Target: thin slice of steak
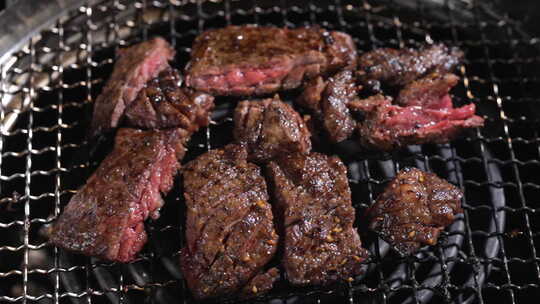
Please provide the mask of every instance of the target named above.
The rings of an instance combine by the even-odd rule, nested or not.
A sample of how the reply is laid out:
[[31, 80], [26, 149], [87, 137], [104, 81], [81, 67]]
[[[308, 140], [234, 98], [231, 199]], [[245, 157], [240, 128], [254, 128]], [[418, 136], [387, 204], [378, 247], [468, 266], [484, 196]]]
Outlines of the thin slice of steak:
[[475, 115], [475, 104], [470, 104], [454, 109], [450, 96], [446, 95], [439, 100], [436, 107], [426, 108], [428, 107], [414, 106], [403, 107], [396, 105], [392, 105], [391, 98], [380, 95], [375, 95], [365, 99], [353, 101], [349, 105], [350, 109], [362, 112], [366, 118], [359, 125], [358, 130], [360, 141], [364, 146], [386, 151], [412, 144], [437, 143], [445, 143], [451, 140], [467, 129], [483, 126], [484, 121], [482, 117]]
[[435, 45], [425, 46], [419, 49], [407, 48], [401, 49], [381, 48], [365, 53], [358, 58], [358, 74], [359, 81], [367, 87], [376, 91], [380, 90], [381, 85], [394, 86], [404, 86], [421, 77], [430, 73], [436, 72], [442, 74], [450, 72], [459, 64], [464, 56], [463, 52], [457, 48], [453, 47], [450, 48], [442, 44], [433, 44]]
[[126, 262], [132, 261], [146, 242], [147, 237], [144, 227], [144, 222], [148, 217], [157, 218], [159, 209], [163, 203], [160, 193], [166, 194], [173, 185], [173, 178], [179, 168], [178, 158], [183, 157], [184, 151], [183, 143], [186, 136], [185, 131], [179, 129], [163, 131], [144, 131], [124, 128], [117, 132], [114, 149], [105, 159], [86, 183], [72, 198], [52, 227], [50, 239], [55, 245], [72, 251], [113, 261]]
[[276, 203], [278, 221], [283, 226], [284, 248], [282, 263], [286, 272], [288, 280], [294, 285], [319, 285], [344, 280], [350, 281], [356, 276], [362, 273], [362, 262], [367, 258], [368, 254], [366, 250], [362, 248], [359, 236], [353, 225], [355, 217], [355, 210], [352, 206], [346, 167], [337, 157], [330, 157], [317, 153], [312, 153], [308, 155], [297, 153], [283, 156], [268, 164], [267, 173], [271, 182], [273, 197]]
[[229, 26], [224, 28], [206, 31], [196, 38], [192, 48], [191, 60], [187, 67], [186, 80], [188, 86], [216, 95], [228, 95], [245, 96], [254, 94], [258, 95], [275, 92], [284, 89], [292, 89], [300, 86], [305, 79], [309, 79], [322, 74], [331, 73], [346, 66], [354, 67], [356, 63], [356, 49], [351, 37], [344, 33], [316, 28], [303, 28], [293, 29], [244, 25], [245, 26]]
[[145, 84], [151, 79], [157, 76], [160, 72], [169, 67], [168, 63], [174, 56], [175, 52], [169, 44], [162, 38], [157, 37], [153, 39], [119, 50], [112, 74], [94, 104], [93, 116], [89, 133], [92, 138], [109, 130], [117, 127], [121, 121], [126, 107], [131, 104]]
[[461, 204], [462, 193], [460, 189], [431, 173], [424, 172], [415, 168], [406, 168], [399, 172], [377, 199], [374, 205], [368, 209], [367, 214], [370, 219], [370, 228], [376, 231], [400, 252], [407, 254], [414, 252], [423, 245], [432, 245], [436, 244], [441, 231], [453, 222], [457, 214], [462, 213]]
[[247, 162], [247, 150], [239, 145], [229, 145], [222, 149], [212, 150], [190, 162], [183, 168], [184, 192], [187, 209], [186, 232], [187, 245], [181, 251], [180, 264], [188, 286], [195, 298], [200, 299], [233, 294], [248, 284], [253, 277], [260, 273], [276, 252], [278, 236], [275, 232], [271, 207], [269, 203], [265, 181], [256, 165]]
[[330, 141], [336, 143], [344, 140], [350, 137], [353, 133], [356, 126], [356, 123], [348, 109], [348, 104], [357, 98], [358, 88], [356, 84], [356, 79], [353, 72], [349, 70], [343, 70], [325, 80], [323, 77], [319, 76], [309, 81], [304, 88], [304, 90], [297, 100], [297, 103], [311, 111], [316, 118], [316, 123]]
[[204, 93], [181, 87], [182, 79], [177, 70], [168, 68], [160, 72], [158, 76], [148, 81], [138, 94], [136, 98], [125, 110], [126, 123], [128, 126], [147, 129], [154, 129], [181, 128], [191, 133], [195, 132], [201, 127], [209, 125], [209, 113], [214, 107], [214, 97]]
[[235, 109], [234, 118], [235, 125], [234, 134], [236, 141], [245, 144], [248, 150], [248, 159], [257, 162], [266, 162], [278, 155], [297, 152], [308, 153], [311, 149], [310, 133], [300, 115], [289, 105], [283, 102], [277, 96], [272, 99], [257, 100], [253, 101], [248, 100], [240, 102]]

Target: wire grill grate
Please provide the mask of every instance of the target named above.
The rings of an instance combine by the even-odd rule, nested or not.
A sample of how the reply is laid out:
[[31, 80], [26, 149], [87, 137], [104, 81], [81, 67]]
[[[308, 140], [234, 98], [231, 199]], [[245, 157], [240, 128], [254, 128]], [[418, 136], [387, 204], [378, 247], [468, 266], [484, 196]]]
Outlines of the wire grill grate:
[[[282, 282], [260, 301], [275, 303], [375, 302], [379, 303], [422, 303], [431, 302], [482, 303], [487, 302], [524, 303], [539, 292], [540, 208], [540, 139], [538, 133], [540, 129], [540, 40], [523, 33], [516, 22], [495, 14], [478, 1], [445, 1], [441, 7], [434, 7], [430, 1], [354, 1], [350, 0], [318, 1], [130, 1], [126, 0], [96, 1], [91, 0], [35, 37], [7, 63], [0, 66], [0, 119], [14, 125], [1, 129], [0, 146], [0, 303], [165, 303], [191, 300], [177, 267], [178, 251], [183, 244], [183, 204], [178, 190], [168, 195], [159, 220], [148, 223], [149, 243], [136, 262], [123, 265], [73, 255], [47, 244], [44, 232], [96, 165], [99, 159], [89, 159], [89, 144], [83, 140], [93, 100], [99, 92], [111, 70], [116, 47], [130, 44], [158, 34], [167, 38], [177, 50], [175, 66], [182, 66], [187, 62], [192, 41], [202, 30], [232, 24], [256, 23], [283, 26], [319, 25], [349, 32], [362, 51], [378, 47], [417, 46], [425, 42], [440, 41], [463, 48], [468, 58], [460, 71], [463, 80], [455, 92], [456, 103], [475, 102], [487, 120], [486, 127], [451, 144], [415, 146], [392, 154], [360, 154], [356, 145], [348, 142], [323, 150], [339, 155], [348, 166], [358, 224], [363, 232], [363, 213], [391, 177], [403, 166], [414, 166], [434, 172], [460, 186], [465, 192], [464, 215], [448, 229], [437, 246], [422, 250], [414, 257], [401, 257], [388, 250], [388, 246], [369, 232], [361, 235], [372, 254], [365, 276], [350, 284], [318, 288], [293, 288]], [[212, 148], [222, 146], [230, 140], [232, 98], [221, 98], [214, 116], [214, 124], [195, 135], [190, 143], [187, 161]]]

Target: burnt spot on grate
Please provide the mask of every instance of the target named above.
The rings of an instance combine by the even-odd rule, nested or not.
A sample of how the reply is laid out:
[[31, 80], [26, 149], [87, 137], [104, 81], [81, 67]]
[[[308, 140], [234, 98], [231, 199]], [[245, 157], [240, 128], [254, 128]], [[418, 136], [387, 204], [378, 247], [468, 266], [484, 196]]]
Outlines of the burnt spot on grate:
[[[350, 283], [324, 287], [294, 288], [282, 281], [268, 294], [257, 300], [263, 303], [402, 303], [479, 303], [488, 302], [523, 303], [539, 289], [540, 214], [540, 137], [539, 82], [540, 40], [526, 35], [513, 20], [493, 15], [478, 1], [445, 1], [443, 6], [435, 7], [428, 1], [362, 1], [344, 0], [322, 1], [120, 1], [90, 1], [92, 8], [85, 6], [68, 14], [14, 55], [15, 65], [1, 68], [0, 97], [12, 99], [11, 107], [0, 107], [1, 118], [18, 116], [12, 127], [3, 131], [0, 142], [0, 302], [77, 303], [154, 303], [193, 302], [178, 267], [178, 253], [184, 242], [184, 206], [179, 176], [162, 210], [160, 219], [146, 223], [150, 241], [136, 261], [125, 265], [110, 263], [71, 254], [49, 245], [45, 236], [46, 230], [77, 189], [82, 185], [109, 146], [102, 143], [93, 157], [88, 156], [95, 146], [84, 139], [91, 111], [91, 103], [99, 93], [111, 70], [116, 49], [157, 35], [165, 36], [178, 51], [173, 64], [181, 68], [188, 62], [192, 40], [203, 30], [233, 24], [257, 23], [263, 25], [292, 26], [318, 25], [350, 33], [361, 52], [378, 47], [413, 47], [434, 41], [460, 46], [466, 53], [466, 62], [457, 72], [463, 79], [454, 92], [456, 103], [477, 103], [480, 114], [487, 118], [486, 127], [449, 144], [415, 146], [391, 153], [366, 153], [351, 141], [334, 146], [318, 146], [316, 150], [339, 155], [347, 165], [353, 200], [362, 239], [372, 254], [365, 276]], [[422, 249], [416, 256], [400, 257], [365, 227], [364, 213], [394, 174], [404, 166], [413, 166], [436, 173], [465, 190], [464, 215], [445, 231], [437, 246]], [[223, 146], [232, 139], [232, 114], [237, 98], [219, 98], [211, 126], [196, 133], [190, 141], [185, 163], [210, 149]], [[281, 97], [291, 101], [298, 92], [289, 92]]]

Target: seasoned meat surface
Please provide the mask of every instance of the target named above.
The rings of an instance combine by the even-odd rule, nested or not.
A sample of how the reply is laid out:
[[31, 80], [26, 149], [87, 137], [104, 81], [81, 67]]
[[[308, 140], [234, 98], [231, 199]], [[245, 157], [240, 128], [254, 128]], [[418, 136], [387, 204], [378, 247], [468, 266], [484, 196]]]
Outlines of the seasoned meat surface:
[[298, 100], [296, 102], [311, 111], [317, 120], [316, 124], [323, 130], [329, 140], [334, 143], [342, 141], [348, 138], [353, 134], [356, 124], [348, 109], [348, 104], [357, 98], [358, 88], [356, 85], [356, 80], [353, 72], [349, 70], [343, 70], [325, 80], [320, 76], [315, 78], [308, 82]]
[[146, 41], [118, 51], [117, 57], [112, 74], [94, 104], [93, 116], [90, 128], [90, 136], [94, 137], [109, 130], [117, 127], [123, 117], [125, 109], [133, 102], [139, 92], [148, 81], [156, 76], [162, 71], [169, 67], [168, 63], [174, 56], [175, 52], [169, 44], [162, 38], [157, 37], [153, 39]]
[[459, 79], [456, 75], [450, 73], [444, 74], [432, 73], [407, 85], [400, 91], [396, 101], [400, 106], [420, 106], [424, 108], [429, 108], [436, 109], [440, 107], [439, 104], [443, 97], [449, 94], [449, 91], [458, 83]]
[[205, 93], [195, 92], [189, 89], [180, 87], [182, 80], [177, 70], [168, 68], [160, 72], [158, 76], [148, 81], [138, 94], [136, 98], [125, 110], [126, 122], [129, 126], [138, 128], [153, 129], [181, 128], [191, 133], [209, 124], [209, 113], [214, 107], [214, 97]]
[[442, 74], [452, 71], [460, 62], [464, 55], [462, 51], [457, 48], [450, 48], [442, 44], [429, 45], [418, 49], [407, 48], [403, 49], [379, 48], [361, 55], [358, 59], [358, 79], [367, 87], [379, 91], [382, 83], [389, 86], [404, 86], [421, 77], [427, 74], [435, 72]]
[[462, 192], [457, 188], [434, 174], [425, 172], [415, 168], [406, 168], [399, 172], [377, 199], [374, 205], [369, 208], [367, 212], [370, 222], [370, 228], [378, 232], [391, 244], [402, 253], [413, 253], [423, 245], [435, 245], [439, 235], [442, 230], [453, 222], [457, 214], [462, 213], [461, 204]]
[[445, 143], [454, 138], [465, 129], [484, 126], [484, 118], [475, 115], [475, 104], [470, 104], [457, 108], [453, 108], [450, 96], [446, 95], [437, 101], [436, 107], [434, 101], [429, 107], [413, 106], [402, 107], [391, 103], [391, 98], [380, 95], [375, 95], [368, 98], [351, 102], [348, 106], [353, 110], [363, 112], [365, 118], [359, 125], [358, 131], [361, 143], [366, 147], [384, 150], [390, 150], [412, 144], [435, 143]]
[[310, 133], [300, 115], [289, 105], [279, 100], [279, 97], [255, 101], [243, 101], [238, 104], [235, 110], [234, 117], [235, 124], [234, 135], [237, 141], [245, 144], [248, 150], [249, 159], [258, 162], [265, 162], [281, 154], [300, 152], [304, 153], [309, 152], [311, 148]]
[[346, 66], [353, 67], [356, 63], [356, 48], [350, 36], [344, 33], [326, 30], [319, 28], [303, 28], [293, 29], [244, 25], [245, 26], [229, 26], [224, 28], [206, 31], [197, 37], [192, 48], [191, 61], [187, 67], [186, 81], [189, 86], [216, 95], [233, 95], [242, 96], [271, 93], [283, 89], [292, 89], [300, 86], [304, 79], [309, 79], [321, 74], [331, 73]]
[[272, 289], [273, 285], [279, 278], [279, 270], [276, 268], [272, 268], [265, 272], [262, 272], [257, 275], [252, 279], [251, 279], [249, 283], [243, 287], [242, 292], [242, 298], [247, 298], [255, 296], [266, 292]]
[[188, 286], [196, 298], [200, 299], [231, 294], [240, 290], [255, 276], [259, 273], [273, 256], [276, 250], [278, 237], [275, 231], [271, 207], [269, 203], [265, 180], [261, 175], [259, 167], [247, 162], [247, 150], [239, 145], [229, 145], [224, 148], [210, 151], [187, 164], [183, 170], [185, 197], [187, 209], [186, 230], [187, 246], [182, 249], [180, 264]]
[[320, 285], [342, 280], [348, 280], [357, 275], [361, 274], [361, 262], [367, 258], [367, 251], [361, 247], [361, 242], [358, 234], [353, 225], [355, 217], [355, 211], [352, 206], [346, 168], [337, 157], [330, 157], [317, 153], [312, 153], [308, 155], [298, 153], [281, 156], [268, 164], [267, 171], [272, 187], [279, 222], [283, 227], [283, 252], [282, 263], [287, 274], [288, 281], [296, 285]]
[[144, 229], [144, 220], [150, 217], [157, 218], [159, 209], [163, 203], [160, 193], [166, 194], [173, 185], [173, 179], [179, 167], [178, 159], [184, 155], [183, 143], [185, 136], [184, 130], [175, 129], [164, 131], [144, 131], [132, 129], [120, 129], [116, 136], [114, 149], [105, 159], [87, 182], [72, 198], [52, 227], [50, 239], [57, 246], [90, 256], [94, 256], [113, 261], [126, 262], [132, 261], [148, 239]]

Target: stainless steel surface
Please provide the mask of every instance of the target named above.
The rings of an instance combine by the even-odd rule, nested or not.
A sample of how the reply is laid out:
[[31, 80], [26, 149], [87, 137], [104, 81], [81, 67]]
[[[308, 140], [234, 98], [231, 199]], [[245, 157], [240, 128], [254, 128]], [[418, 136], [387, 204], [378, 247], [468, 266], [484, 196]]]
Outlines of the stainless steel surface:
[[[258, 299], [262, 302], [354, 303], [443, 302], [492, 302], [525, 303], [528, 293], [538, 289], [540, 273], [536, 241], [540, 227], [539, 213], [535, 207], [540, 188], [540, 179], [525, 172], [540, 167], [539, 117], [534, 113], [540, 94], [534, 87], [539, 78], [534, 68], [540, 65], [539, 40], [524, 33], [516, 23], [497, 14], [482, 1], [258, 1], [53, 1], [49, 3], [21, 0], [17, 4], [23, 13], [15, 13], [15, 6], [0, 15], [0, 30], [7, 29], [7, 34], [0, 36], [0, 73], [0, 118], [2, 122], [0, 148], [0, 302], [81, 303], [163, 303], [192, 301], [177, 266], [178, 250], [183, 243], [183, 203], [179, 186], [167, 197], [161, 220], [148, 223], [150, 242], [135, 262], [125, 265], [105, 262], [70, 254], [47, 243], [43, 233], [106, 152], [107, 146], [102, 144], [93, 158], [88, 153], [94, 149], [84, 138], [92, 103], [111, 71], [115, 48], [131, 44], [157, 34], [165, 36], [178, 50], [174, 65], [181, 67], [187, 62], [192, 39], [204, 29], [232, 24], [253, 23], [293, 26], [315, 24], [350, 32], [361, 51], [383, 46], [416, 46], [425, 42], [440, 41], [460, 46], [466, 51], [467, 60], [459, 72], [464, 80], [455, 91], [456, 103], [475, 102], [487, 120], [487, 127], [448, 145], [427, 145], [389, 154], [365, 153], [352, 140], [334, 147], [316, 147], [324, 152], [337, 154], [347, 163], [360, 231], [365, 231], [363, 213], [388, 180], [403, 166], [416, 166], [439, 174], [465, 190], [464, 216], [448, 229], [437, 246], [424, 249], [414, 257], [400, 257], [388, 249], [388, 245], [369, 232], [361, 236], [372, 255], [365, 276], [345, 285], [295, 289], [282, 281], [270, 294]], [[232, 98], [220, 98], [210, 127], [198, 133], [190, 143], [187, 160], [230, 140]], [[291, 100], [295, 93], [286, 93], [283, 97]]]

